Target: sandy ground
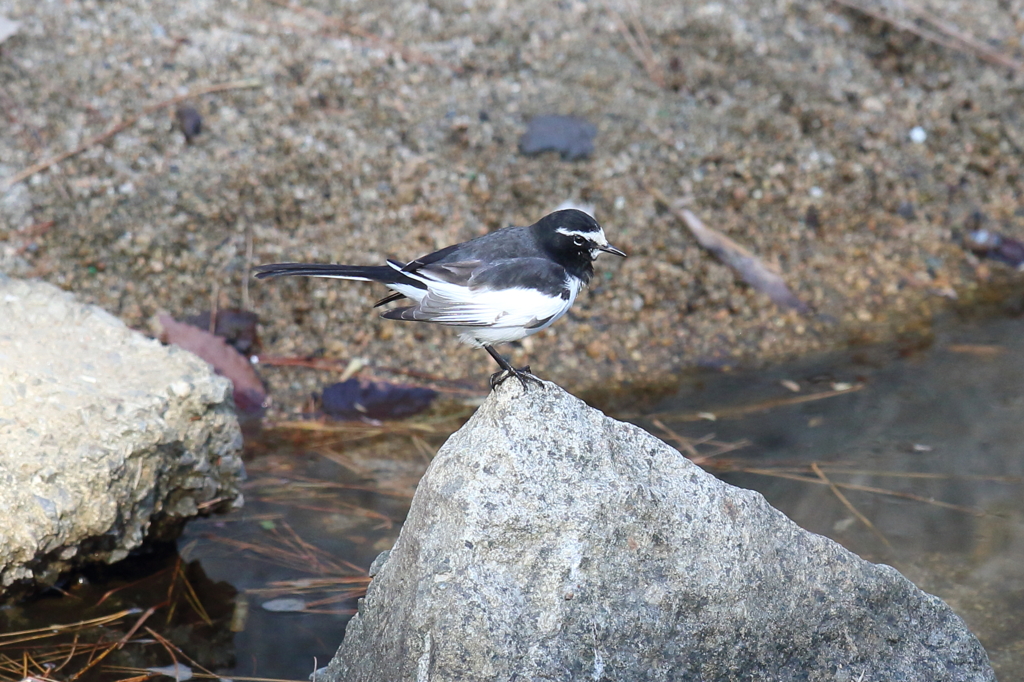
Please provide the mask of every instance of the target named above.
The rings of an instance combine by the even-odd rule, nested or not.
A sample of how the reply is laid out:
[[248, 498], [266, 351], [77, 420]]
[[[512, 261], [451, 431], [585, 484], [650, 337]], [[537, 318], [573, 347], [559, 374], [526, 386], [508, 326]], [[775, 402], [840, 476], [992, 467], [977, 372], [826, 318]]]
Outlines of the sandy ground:
[[[1024, 239], [1020, 206], [1022, 77], [970, 54], [936, 45], [831, 2], [644, 2], [641, 19], [665, 85], [660, 87], [635, 56], [606, 3], [571, 1], [304, 2], [302, 11], [265, 0], [168, 2], [0, 0], [0, 13], [23, 25], [0, 49], [0, 271], [55, 282], [140, 327], [160, 308], [182, 317], [211, 307], [249, 305], [261, 315], [266, 354], [366, 358], [372, 364], [419, 369], [483, 386], [494, 365], [484, 352], [461, 348], [449, 331], [379, 320], [370, 306], [384, 291], [370, 285], [300, 280], [247, 283], [249, 265], [284, 260], [377, 263], [387, 257], [406, 259], [504, 225], [530, 223], [566, 200], [591, 204], [613, 243], [631, 254], [625, 261], [603, 257], [590, 292], [552, 329], [503, 350], [570, 389], [664, 383], [683, 368], [773, 359], [922, 328], [935, 311], [1012, 277], [1002, 266], [980, 263], [963, 251], [955, 235], [976, 210], [995, 228]], [[699, 217], [774, 263], [815, 312], [809, 316], [781, 310], [698, 247], [672, 213], [652, 199], [651, 188], [688, 204]], [[581, 162], [519, 155], [516, 142], [533, 114], [583, 115], [598, 127], [595, 155]], [[1016, 57], [1024, 24], [1024, 2], [939, 0], [928, 5], [995, 50]], [[203, 117], [204, 132], [187, 145], [169, 107], [147, 113], [120, 133], [11, 187], [5, 181], [26, 167], [77, 146], [155, 103], [224, 82], [250, 86], [187, 98]], [[265, 369], [279, 407], [290, 411], [328, 378], [311, 370]], [[628, 5], [612, 3], [629, 22]]]

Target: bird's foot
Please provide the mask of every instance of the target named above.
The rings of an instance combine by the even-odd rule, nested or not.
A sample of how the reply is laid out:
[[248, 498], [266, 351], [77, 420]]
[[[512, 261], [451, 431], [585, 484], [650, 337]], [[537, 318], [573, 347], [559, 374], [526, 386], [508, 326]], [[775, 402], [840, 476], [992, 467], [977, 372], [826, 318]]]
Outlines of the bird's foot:
[[512, 368], [508, 370], [501, 370], [491, 375], [489, 383], [492, 390], [505, 381], [513, 376], [519, 380], [525, 391], [530, 383], [543, 384], [542, 380], [531, 373], [529, 365], [520, 369]]

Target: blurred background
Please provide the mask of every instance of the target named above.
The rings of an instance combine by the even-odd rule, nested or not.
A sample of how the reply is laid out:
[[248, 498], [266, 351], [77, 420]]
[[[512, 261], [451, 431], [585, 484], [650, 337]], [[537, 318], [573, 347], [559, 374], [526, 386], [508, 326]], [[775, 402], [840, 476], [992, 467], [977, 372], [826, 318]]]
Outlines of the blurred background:
[[[419, 475], [443, 441], [482, 399], [493, 362], [443, 329], [381, 321], [371, 307], [383, 288], [318, 280], [252, 281], [251, 266], [276, 261], [374, 263], [414, 257], [510, 224], [526, 225], [566, 203], [588, 208], [628, 259], [600, 258], [595, 279], [567, 316], [548, 330], [499, 350], [613, 415], [639, 423], [733, 483], [756, 488], [805, 527], [829, 535], [871, 560], [893, 563], [924, 588], [947, 599], [986, 644], [998, 673], [1008, 679], [1024, 674], [1021, 471], [1024, 401], [1020, 315], [1024, 314], [1024, 205], [1021, 201], [1024, 2], [876, 0], [707, 2], [437, 0], [409, 2], [247, 0], [175, 2], [0, 0], [0, 273], [51, 282], [149, 332], [158, 312], [229, 337], [240, 354], [257, 357], [255, 393], [247, 510], [192, 525], [182, 541], [121, 574], [72, 577], [64, 592], [91, 589], [62, 615], [26, 604], [7, 628], [82, 618], [118, 580], [171, 579], [141, 592], [140, 609], [205, 580], [224, 581], [203, 618], [199, 591], [174, 613], [202, 629], [220, 621], [218, 655], [203, 664], [222, 674], [300, 679], [333, 653], [369, 561], [394, 540]], [[325, 386], [351, 378], [376, 396], [395, 386], [430, 389], [400, 410], [385, 396], [380, 420], [430, 408], [412, 421], [324, 420]], [[240, 314], [237, 328], [221, 330], [220, 313]], [[300, 598], [275, 610], [261, 603]]]

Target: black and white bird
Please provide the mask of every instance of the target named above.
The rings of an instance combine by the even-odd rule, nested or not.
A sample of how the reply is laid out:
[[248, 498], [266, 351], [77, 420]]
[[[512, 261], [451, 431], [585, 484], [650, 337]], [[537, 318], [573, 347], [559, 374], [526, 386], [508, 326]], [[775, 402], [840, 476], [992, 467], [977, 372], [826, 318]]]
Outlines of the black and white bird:
[[593, 276], [593, 262], [601, 251], [623, 257], [627, 254], [609, 244], [598, 221], [583, 211], [568, 209], [548, 214], [529, 227], [506, 227], [405, 263], [389, 260], [382, 266], [291, 263], [272, 264], [255, 267], [256, 277], [303, 276], [381, 282], [395, 292], [376, 303], [375, 307], [407, 297], [416, 304], [384, 311], [382, 318], [436, 323], [455, 328], [462, 343], [486, 349], [502, 369], [489, 380], [492, 388], [513, 375], [526, 386], [527, 381], [539, 381], [527, 368], [517, 369], [494, 350], [493, 345], [518, 340], [547, 328], [571, 308], [579, 292]]

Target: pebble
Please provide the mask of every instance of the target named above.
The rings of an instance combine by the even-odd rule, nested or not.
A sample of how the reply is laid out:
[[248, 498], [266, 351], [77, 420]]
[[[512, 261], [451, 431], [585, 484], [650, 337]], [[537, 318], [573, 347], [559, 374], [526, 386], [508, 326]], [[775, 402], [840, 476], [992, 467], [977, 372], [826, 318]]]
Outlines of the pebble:
[[575, 161], [589, 157], [594, 151], [593, 141], [597, 131], [596, 127], [583, 118], [574, 116], [550, 115], [540, 115], [531, 119], [526, 133], [520, 138], [519, 149], [521, 153], [528, 156], [550, 151], [558, 151], [563, 160]]

